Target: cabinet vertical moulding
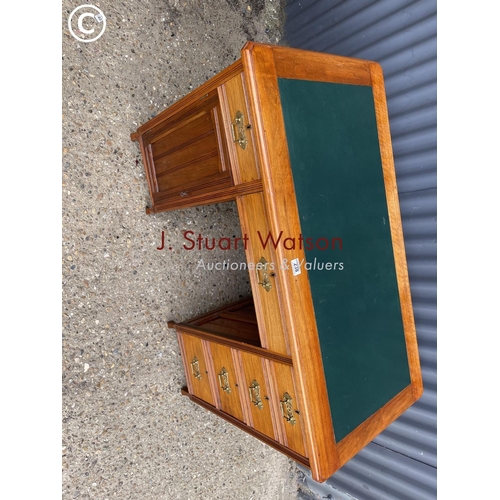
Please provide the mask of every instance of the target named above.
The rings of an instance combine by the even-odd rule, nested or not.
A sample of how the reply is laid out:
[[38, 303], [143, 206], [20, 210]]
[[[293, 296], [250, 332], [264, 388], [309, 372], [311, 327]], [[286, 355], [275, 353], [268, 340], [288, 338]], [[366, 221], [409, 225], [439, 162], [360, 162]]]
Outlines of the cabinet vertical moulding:
[[202, 340], [202, 347], [206, 361], [206, 365], [207, 375], [210, 382], [210, 386], [214, 403], [214, 405], [217, 409], [221, 409], [221, 403], [217, 387], [218, 382], [214, 370], [214, 364], [209, 342]]
[[263, 362], [269, 390], [270, 406], [273, 417], [274, 430], [277, 441], [287, 447], [287, 441], [279, 406], [279, 394], [277, 388], [277, 383], [275, 374], [271, 363], [268, 359], [264, 359]]
[[183, 334], [176, 330], [176, 333], [180, 350], [181, 358], [184, 369], [185, 376], [186, 380], [187, 390], [188, 388], [189, 393], [193, 394], [193, 388], [191, 379], [189, 376], [189, 364], [187, 359], [183, 341]]
[[231, 349], [231, 353], [233, 360], [234, 367], [236, 372], [240, 387], [239, 395], [243, 414], [244, 423], [250, 427], [253, 427], [253, 421], [250, 408], [250, 404], [248, 400], [247, 394], [247, 390], [241, 357], [240, 352], [234, 349]]

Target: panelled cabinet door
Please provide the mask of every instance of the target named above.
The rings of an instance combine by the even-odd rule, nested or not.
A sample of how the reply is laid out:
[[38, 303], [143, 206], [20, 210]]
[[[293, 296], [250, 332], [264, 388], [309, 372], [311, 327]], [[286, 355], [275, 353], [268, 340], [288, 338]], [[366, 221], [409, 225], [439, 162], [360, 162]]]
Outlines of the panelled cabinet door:
[[142, 140], [150, 181], [150, 187], [154, 205], [174, 202], [207, 192], [214, 188], [229, 187], [233, 185], [229, 166], [226, 141], [217, 91], [211, 91], [182, 112], [162, 122], [143, 134]]

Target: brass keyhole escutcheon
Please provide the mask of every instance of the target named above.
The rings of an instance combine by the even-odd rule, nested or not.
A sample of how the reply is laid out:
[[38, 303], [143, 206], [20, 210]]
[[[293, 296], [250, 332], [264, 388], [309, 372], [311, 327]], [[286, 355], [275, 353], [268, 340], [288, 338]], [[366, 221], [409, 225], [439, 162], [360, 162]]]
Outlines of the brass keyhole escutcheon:
[[194, 377], [199, 380], [202, 378], [199, 366], [199, 362], [196, 356], [195, 355], [191, 363], [191, 370]]
[[221, 371], [218, 375], [219, 383], [222, 390], [228, 394], [230, 394], [231, 390], [229, 382], [229, 375], [224, 366]]
[[242, 149], [246, 149], [247, 143], [248, 142], [245, 133], [244, 116], [242, 112], [238, 110], [232, 123], [233, 141], [237, 143]]
[[286, 421], [292, 425], [295, 425], [297, 422], [294, 416], [293, 411], [293, 402], [291, 397], [286, 391], [283, 396], [283, 400], [280, 400], [281, 406], [281, 411], [283, 416]]

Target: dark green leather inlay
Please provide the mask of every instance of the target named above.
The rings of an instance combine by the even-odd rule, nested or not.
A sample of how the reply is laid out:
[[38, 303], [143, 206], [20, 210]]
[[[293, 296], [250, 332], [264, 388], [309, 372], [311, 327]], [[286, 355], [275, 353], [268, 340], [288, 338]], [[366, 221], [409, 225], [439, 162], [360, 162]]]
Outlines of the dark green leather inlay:
[[[410, 380], [394, 260], [376, 124], [372, 87], [287, 79], [279, 79], [279, 88], [303, 237], [330, 239], [328, 250], [306, 249], [307, 263], [342, 263], [343, 270], [310, 270], [309, 275], [336, 440], [339, 441], [408, 385]], [[332, 250], [331, 238], [342, 238], [342, 250], [337, 246]], [[321, 239], [318, 246], [326, 246]]]

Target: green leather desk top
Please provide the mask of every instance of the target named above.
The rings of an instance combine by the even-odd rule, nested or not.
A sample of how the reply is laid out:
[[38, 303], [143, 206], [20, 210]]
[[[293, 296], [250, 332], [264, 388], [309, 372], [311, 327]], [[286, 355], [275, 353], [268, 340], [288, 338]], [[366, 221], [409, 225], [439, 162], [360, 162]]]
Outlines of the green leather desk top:
[[[305, 250], [307, 262], [311, 265], [316, 261], [316, 270], [308, 270], [336, 441], [338, 442], [403, 389], [410, 384], [409, 370], [397, 283], [375, 116], [372, 87], [279, 78], [278, 82], [302, 232], [304, 236], [331, 241], [326, 250], [319, 250], [326, 243], [322, 240], [310, 250]], [[320, 263], [332, 262], [332, 270], [318, 269]], [[331, 238], [341, 238], [342, 250], [338, 239], [333, 250]]]

